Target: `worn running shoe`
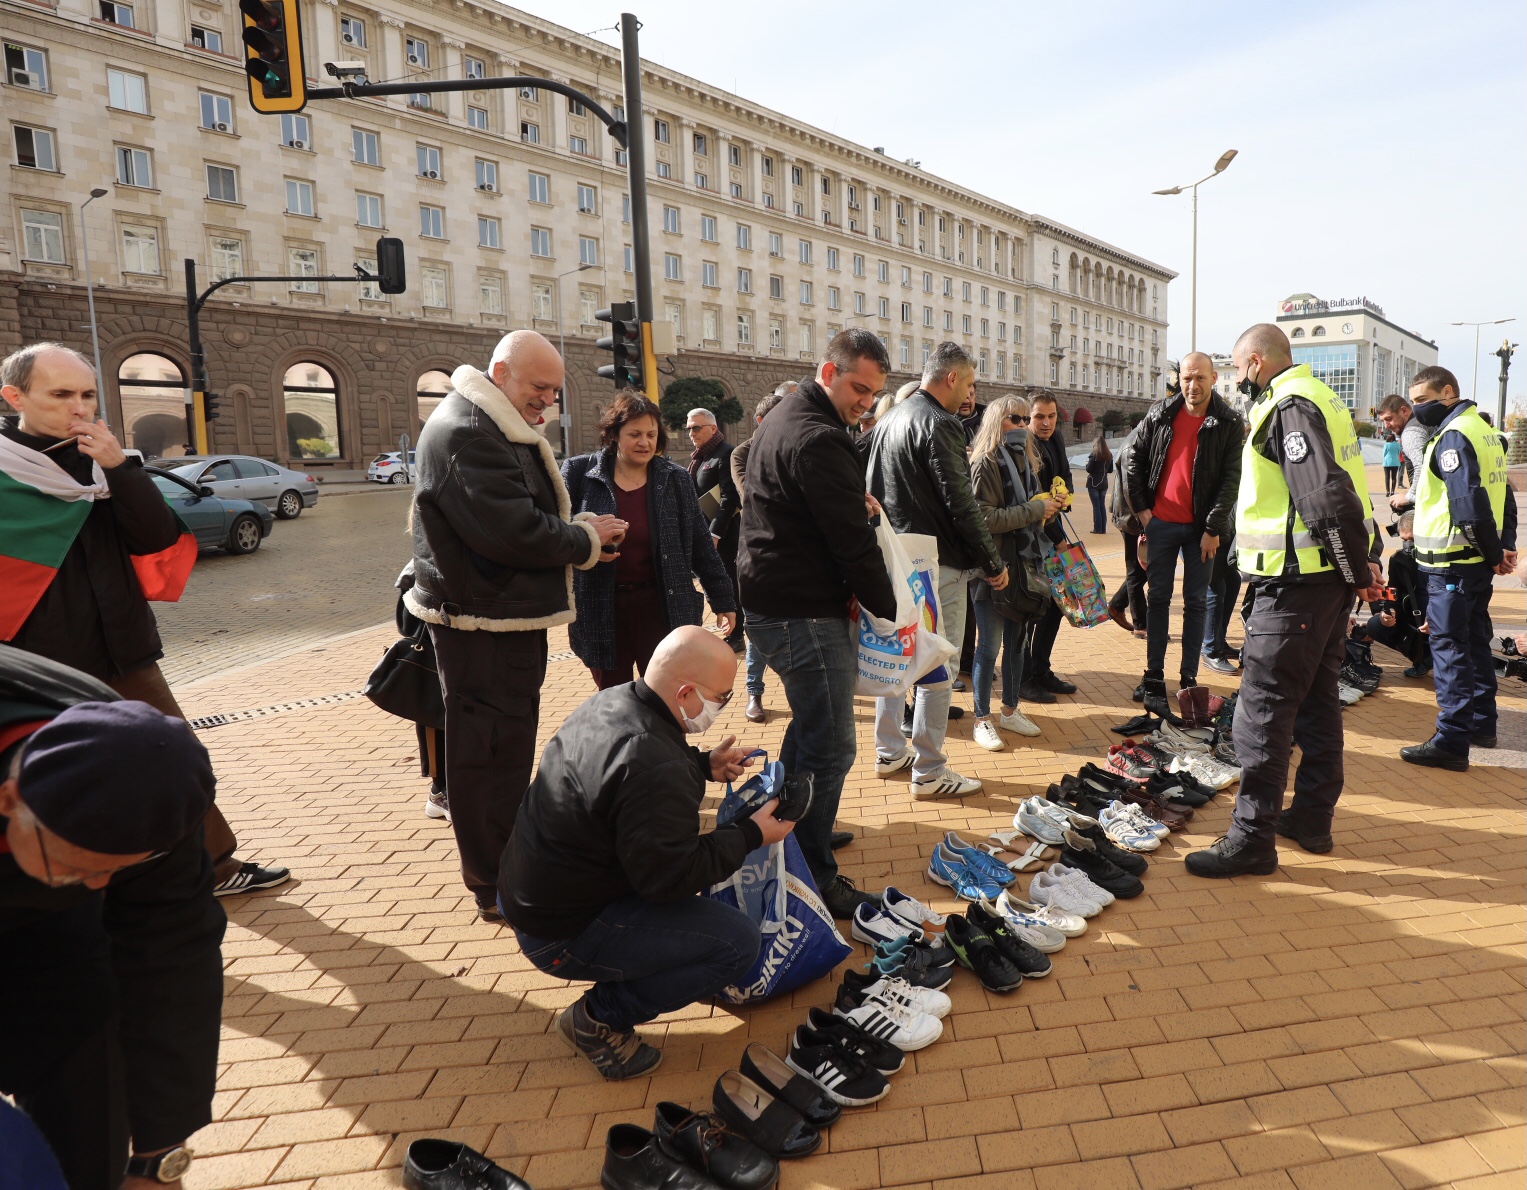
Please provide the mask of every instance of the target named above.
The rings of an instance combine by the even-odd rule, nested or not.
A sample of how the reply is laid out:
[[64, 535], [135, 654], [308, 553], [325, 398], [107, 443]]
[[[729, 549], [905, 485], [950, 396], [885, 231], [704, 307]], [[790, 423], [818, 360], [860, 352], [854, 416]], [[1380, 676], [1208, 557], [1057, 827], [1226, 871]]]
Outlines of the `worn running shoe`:
[[884, 1075], [852, 1051], [836, 1043], [834, 1039], [803, 1026], [797, 1029], [785, 1060], [791, 1069], [813, 1081], [835, 1102], [844, 1106], [865, 1106], [881, 1099], [889, 1092], [890, 1086]]
[[1036, 921], [1042, 927], [1056, 931], [1066, 938], [1076, 937], [1086, 932], [1087, 926], [1085, 917], [1047, 905], [1043, 905], [1012, 896], [1010, 892], [1004, 892], [996, 903], [996, 912], [1010, 920]]
[[946, 931], [946, 938], [962, 965], [973, 971], [987, 990], [1004, 993], [1016, 990], [1023, 983], [1023, 973], [1005, 956], [991, 937], [965, 917], [952, 916]]
[[1102, 854], [1093, 841], [1073, 832], [1068, 832], [1065, 846], [1062, 851], [1059, 862], [1084, 874], [1090, 881], [1118, 898], [1129, 899], [1140, 895], [1144, 890], [1143, 884], [1136, 876], [1121, 869]]
[[958, 898], [973, 902], [984, 896], [997, 896], [1004, 886], [973, 869], [960, 857], [946, 850], [942, 842], [936, 844], [930, 857], [928, 872], [929, 879], [952, 889]]
[[1099, 854], [1125, 872], [1137, 876], [1143, 875], [1148, 869], [1148, 863], [1143, 857], [1132, 850], [1119, 847], [1108, 836], [1105, 830], [1098, 823], [1088, 827], [1075, 829], [1074, 834], [1091, 842], [1097, 850]]
[[1067, 940], [1066, 935], [1031, 916], [1004, 913], [996, 902], [984, 900], [978, 904], [986, 913], [1002, 918], [1019, 938], [1041, 953], [1048, 954], [1056, 952], [1063, 948]]
[[1052, 816], [1045, 808], [1051, 804], [1037, 798], [1030, 798], [1021, 803], [1013, 818], [1014, 827], [1028, 836], [1046, 844], [1054, 846], [1062, 843], [1064, 830], [1067, 824], [1058, 815]]
[[858, 1008], [868, 1000], [878, 1001], [942, 1019], [952, 1010], [952, 1001], [943, 991], [915, 986], [902, 978], [860, 973], [852, 970], [845, 970], [835, 1004], [835, 1010], [841, 1016], [843, 1007]]
[[1240, 769], [1206, 756], [1177, 757], [1172, 761], [1173, 771], [1187, 772], [1203, 786], [1216, 790], [1221, 790], [1238, 781], [1242, 775]]
[[659, 1064], [662, 1056], [661, 1051], [641, 1041], [633, 1030], [617, 1031], [595, 1020], [587, 1011], [584, 999], [580, 998], [556, 1017], [556, 1031], [577, 1052], [587, 1059], [604, 1079], [615, 1081], [646, 1075]]
[[1159, 849], [1160, 839], [1154, 832], [1142, 828], [1133, 816], [1113, 810], [1110, 806], [1103, 811], [1100, 824], [1110, 840], [1120, 847], [1137, 852], [1145, 852]]
[[1086, 918], [1095, 916], [1112, 901], [1112, 895], [1087, 881], [1085, 886], [1079, 888], [1077, 883], [1059, 874], [1056, 869], [1068, 873], [1076, 871], [1057, 863], [1034, 877], [1029, 886], [1029, 900], [1065, 913]]
[[[952, 966], [939, 964], [924, 956], [932, 953], [925, 948], [915, 947], [888, 955], [875, 954], [867, 965], [868, 974], [873, 978], [885, 977], [902, 979], [913, 986], [940, 991], [952, 981]], [[947, 953], [952, 965], [955, 961], [952, 953], [941, 947], [940, 952]]]
[[920, 926], [905, 921], [874, 904], [866, 902], [856, 906], [851, 923], [851, 933], [854, 938], [871, 945], [899, 937], [908, 936], [919, 939], [924, 936]]
[[972, 905], [966, 912], [966, 918], [972, 926], [982, 931], [996, 943], [999, 951], [1026, 979], [1042, 978], [1052, 971], [1052, 962], [1045, 954], [1019, 936], [1017, 932], [1001, 915], [986, 911], [979, 905]]
[[943, 932], [945, 916], [936, 912], [923, 903], [893, 887], [889, 886], [881, 893], [881, 906], [887, 913], [908, 924], [918, 927], [928, 934]]
[[1145, 784], [1160, 768], [1148, 763], [1135, 754], [1135, 746], [1127, 742], [1124, 744], [1111, 746], [1108, 751], [1107, 764], [1109, 770], [1115, 775], [1139, 784]]
[[893, 1074], [900, 1070], [905, 1062], [904, 1053], [894, 1044], [885, 1040], [872, 1037], [852, 1022], [820, 1008], [812, 1008], [808, 1012], [807, 1028], [845, 1047], [885, 1074]]
[[1004, 863], [962, 839], [956, 832], [949, 831], [943, 839], [944, 848], [965, 863], [966, 867], [980, 876], [1003, 887], [1014, 882], [1015, 876]]

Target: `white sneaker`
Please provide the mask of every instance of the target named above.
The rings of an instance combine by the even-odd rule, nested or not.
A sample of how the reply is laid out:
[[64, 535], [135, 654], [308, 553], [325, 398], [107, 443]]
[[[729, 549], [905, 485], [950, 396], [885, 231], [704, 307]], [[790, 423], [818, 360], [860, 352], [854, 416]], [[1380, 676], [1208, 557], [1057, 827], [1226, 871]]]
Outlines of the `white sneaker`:
[[1013, 896], [1006, 890], [1000, 894], [996, 903], [998, 912], [1005, 917], [1025, 916], [1034, 920], [1043, 926], [1057, 931], [1066, 937], [1076, 937], [1086, 932], [1087, 926], [1085, 918], [1079, 915], [1066, 912], [1055, 907], [1023, 900]]
[[944, 1029], [942, 1021], [933, 1016], [897, 1005], [876, 1000], [852, 1009], [834, 1008], [835, 1014], [864, 1030], [876, 1039], [888, 1042], [905, 1052], [915, 1051], [926, 1047], [939, 1039]]
[[1111, 814], [1128, 818], [1143, 831], [1153, 834], [1157, 839], [1165, 839], [1170, 833], [1170, 828], [1160, 821], [1151, 818], [1136, 804], [1115, 800], [1108, 808]]
[[1028, 836], [1048, 845], [1058, 846], [1064, 843], [1064, 831], [1068, 824], [1059, 821], [1044, 810], [1040, 799], [1030, 798], [1021, 803], [1013, 818], [1014, 827]]
[[1339, 683], [1339, 693], [1340, 701], [1343, 707], [1352, 705], [1364, 697], [1364, 692], [1358, 688]]
[[1053, 868], [1039, 873], [1031, 881], [1028, 899], [1041, 905], [1047, 905], [1059, 910], [1089, 918], [1095, 916], [1106, 907], [1105, 903], [1080, 889], [1072, 882], [1054, 874]]
[[1217, 791], [1221, 790], [1238, 781], [1241, 776], [1241, 769], [1224, 763], [1207, 756], [1176, 756], [1169, 766], [1169, 772], [1186, 772], [1201, 784]]
[[889, 885], [881, 892], [881, 904], [885, 912], [905, 923], [922, 928], [926, 932], [942, 932], [947, 921], [946, 916], [938, 913], [925, 904]]
[[1030, 737], [1036, 737], [1042, 734], [1042, 729], [1019, 711], [1015, 709], [1011, 714], [1000, 714], [997, 721], [1002, 729], [1014, 732], [1018, 734]]
[[1107, 837], [1119, 846], [1138, 853], [1159, 849], [1161, 841], [1154, 832], [1143, 829], [1130, 815], [1111, 812], [1111, 808], [1105, 808], [1101, 813], [1099, 821]]
[[982, 784], [978, 779], [965, 777], [946, 767], [942, 772], [929, 779], [919, 781], [915, 780], [910, 784], [914, 797], [920, 800], [948, 799], [965, 797], [982, 789]]
[[940, 1020], [946, 1017], [952, 1009], [952, 1001], [948, 995], [936, 989], [914, 986], [901, 977], [885, 976], [871, 984], [864, 986], [858, 994], [864, 998], [930, 1016]]
[[980, 904], [983, 909], [1005, 921], [1016, 936], [1043, 953], [1055, 953], [1066, 945], [1067, 935], [1029, 914], [1016, 911], [1004, 912], [999, 898], [997, 902], [983, 898]]
[[994, 752], [1004, 750], [1005, 744], [1000, 734], [989, 719], [978, 720], [975, 725], [972, 738], [976, 744], [986, 750]]
[[1105, 907], [1113, 903], [1116, 898], [1112, 892], [1101, 887], [1080, 870], [1057, 862], [1049, 870], [1051, 874], [1064, 882], [1069, 881], [1084, 895], [1099, 899]]
[[437, 795], [432, 791], [426, 795], [425, 815], [432, 819], [443, 819], [448, 823], [452, 822], [447, 797], [444, 791]]
[[883, 758], [877, 754], [875, 764], [875, 772], [877, 776], [887, 776], [910, 769], [914, 762], [914, 756], [910, 749], [905, 751], [897, 757], [889, 759]]

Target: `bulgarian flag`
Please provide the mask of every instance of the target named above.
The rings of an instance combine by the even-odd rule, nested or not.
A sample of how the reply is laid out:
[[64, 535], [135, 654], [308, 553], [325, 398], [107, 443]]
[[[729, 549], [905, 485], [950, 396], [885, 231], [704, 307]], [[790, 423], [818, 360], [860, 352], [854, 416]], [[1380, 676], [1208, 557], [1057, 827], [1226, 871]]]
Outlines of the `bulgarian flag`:
[[[111, 498], [102, 468], [94, 465], [91, 484], [79, 484], [51, 458], [0, 435], [0, 642], [13, 639], [52, 581], [96, 500]], [[194, 537], [177, 515], [181, 535], [174, 545], [156, 553], [130, 557], [146, 599], [171, 602], [179, 600], [199, 552]]]

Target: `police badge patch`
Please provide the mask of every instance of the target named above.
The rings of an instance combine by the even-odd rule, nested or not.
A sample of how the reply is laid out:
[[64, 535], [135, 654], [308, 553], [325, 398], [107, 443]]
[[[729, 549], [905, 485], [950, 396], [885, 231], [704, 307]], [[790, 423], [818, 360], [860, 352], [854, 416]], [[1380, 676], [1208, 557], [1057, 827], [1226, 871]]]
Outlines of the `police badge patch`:
[[1296, 463], [1306, 458], [1309, 452], [1308, 440], [1302, 431], [1291, 431], [1283, 438], [1283, 451], [1287, 460]]
[[1441, 452], [1440, 461], [1441, 468], [1444, 472], [1449, 473], [1456, 471], [1460, 465], [1461, 461], [1459, 453], [1456, 449], [1448, 449]]

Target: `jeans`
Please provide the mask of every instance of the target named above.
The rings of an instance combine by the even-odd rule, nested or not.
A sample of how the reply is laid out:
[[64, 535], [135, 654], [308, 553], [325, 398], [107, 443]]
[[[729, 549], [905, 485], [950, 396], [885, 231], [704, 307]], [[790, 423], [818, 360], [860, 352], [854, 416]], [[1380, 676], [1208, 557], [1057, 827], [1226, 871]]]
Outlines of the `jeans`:
[[1027, 623], [1011, 619], [998, 613], [989, 587], [981, 580], [973, 580], [970, 585], [973, 596], [974, 616], [977, 628], [977, 644], [972, 666], [973, 713], [978, 720], [991, 714], [990, 698], [999, 650], [1002, 657], [1002, 707], [1016, 709], [1019, 704], [1024, 654], [1023, 643]]
[[1497, 681], [1492, 654], [1492, 625], [1488, 608], [1493, 592], [1493, 577], [1489, 566], [1480, 563], [1450, 568], [1447, 572], [1424, 571], [1427, 587], [1427, 609], [1435, 692], [1438, 705], [1435, 739], [1437, 746], [1451, 753], [1468, 756], [1472, 736], [1497, 734]]
[[[915, 756], [911, 777], [915, 782], [930, 779], [944, 770], [946, 758], [942, 750], [947, 731], [948, 716], [952, 695], [953, 670], [958, 660], [952, 657], [945, 669], [948, 675], [943, 682], [915, 686], [912, 744]], [[967, 571], [945, 566], [939, 566], [938, 599], [940, 614], [939, 635], [956, 644], [962, 640], [965, 632]], [[898, 697], [877, 699], [875, 719], [876, 754], [884, 758], [898, 757], [906, 751], [907, 743], [901, 731], [904, 700]]]
[[745, 660], [745, 686], [747, 694], [751, 697], [763, 698], [764, 690], [765, 661], [754, 643], [752, 638], [749, 634], [747, 638]]
[[675, 903], [654, 904], [634, 895], [612, 902], [574, 939], [546, 941], [515, 930], [522, 953], [542, 972], [572, 981], [593, 981], [584, 998], [589, 1014], [597, 1021], [621, 1033], [693, 1003], [705, 1001], [743, 977], [751, 968], [762, 942], [758, 927], [739, 909], [698, 895]]
[[1107, 527], [1106, 508], [1107, 488], [1094, 488], [1089, 485], [1087, 490], [1091, 499], [1093, 514], [1093, 534], [1105, 534]]
[[1184, 621], [1181, 676], [1187, 680], [1197, 676], [1206, 613], [1206, 593], [1210, 565], [1202, 560], [1200, 545], [1201, 535], [1193, 524], [1167, 522], [1153, 517], [1146, 528], [1148, 593], [1147, 598], [1147, 673], [1158, 676], [1163, 674], [1169, 634], [1169, 619], [1178, 553], [1183, 557], [1183, 587]]
[[1125, 579], [1115, 591], [1110, 601], [1110, 610], [1127, 610], [1133, 628], [1144, 629], [1147, 615], [1145, 589], [1146, 575], [1139, 563], [1137, 550], [1139, 535], [1127, 532], [1120, 532], [1124, 547], [1125, 569]]
[[818, 887], [823, 889], [837, 876], [837, 865], [829, 840], [844, 781], [856, 758], [856, 730], [853, 699], [857, 673], [855, 623], [844, 618], [771, 618], [747, 612], [746, 631], [762, 660], [779, 675], [792, 717], [785, 733], [779, 757], [787, 773], [812, 772], [815, 792], [809, 812], [797, 825], [794, 834]]
[[1232, 535], [1223, 541], [1215, 557], [1210, 563], [1211, 573], [1206, 594], [1206, 608], [1202, 647], [1204, 655], [1223, 655], [1228, 646], [1226, 635], [1231, 617], [1239, 599], [1240, 579], [1238, 568], [1229, 562], [1229, 554], [1235, 544]]

